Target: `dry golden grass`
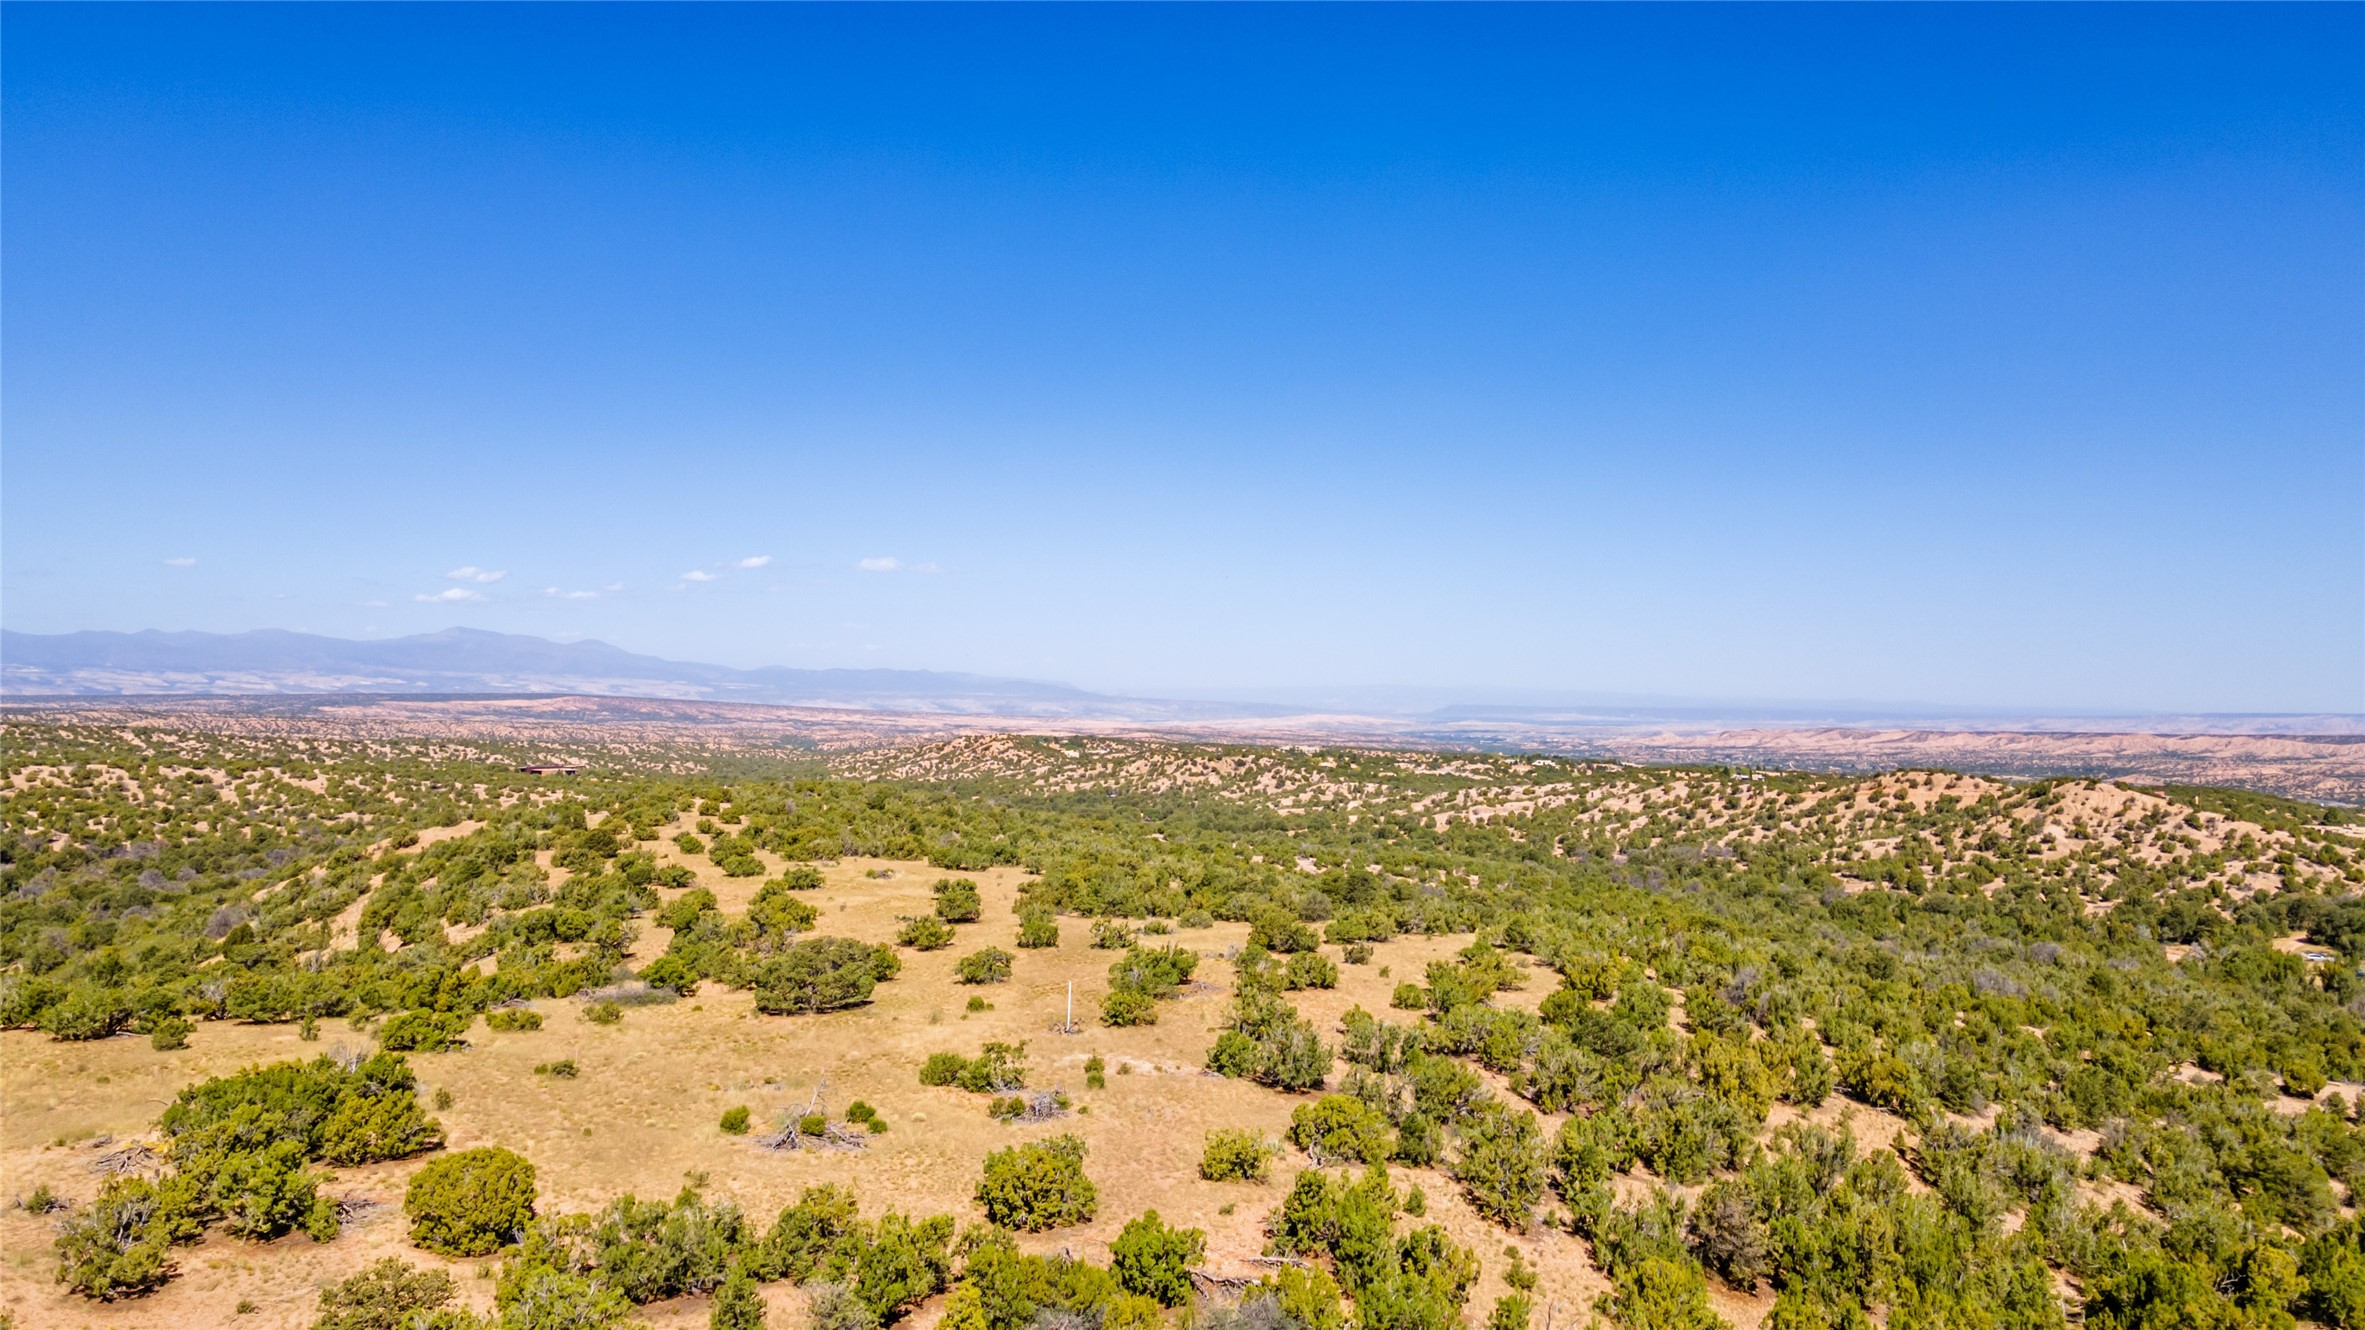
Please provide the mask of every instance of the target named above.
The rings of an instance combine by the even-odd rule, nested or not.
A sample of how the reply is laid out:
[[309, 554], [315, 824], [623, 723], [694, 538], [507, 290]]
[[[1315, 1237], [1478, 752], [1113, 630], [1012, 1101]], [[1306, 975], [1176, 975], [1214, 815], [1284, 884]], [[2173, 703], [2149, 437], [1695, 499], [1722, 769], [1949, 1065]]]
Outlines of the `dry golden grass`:
[[[756, 1015], [747, 996], [708, 986], [695, 1000], [631, 1010], [617, 1027], [589, 1024], [574, 1001], [543, 1002], [544, 1030], [499, 1035], [478, 1024], [465, 1051], [412, 1055], [426, 1097], [448, 1088], [454, 1104], [440, 1113], [454, 1149], [498, 1143], [536, 1163], [546, 1210], [590, 1210], [623, 1193], [670, 1197], [694, 1171], [764, 1224], [804, 1187], [834, 1180], [853, 1187], [868, 1214], [892, 1208], [976, 1219], [971, 1193], [985, 1153], [1015, 1141], [1073, 1130], [1087, 1142], [1101, 1210], [1095, 1223], [1028, 1239], [1029, 1245], [1099, 1260], [1123, 1223], [1146, 1209], [1208, 1232], [1210, 1264], [1227, 1265], [1263, 1249], [1262, 1223], [1303, 1156], [1278, 1159], [1272, 1184], [1207, 1183], [1196, 1175], [1205, 1133], [1218, 1126], [1257, 1126], [1278, 1139], [1300, 1100], [1198, 1070], [1229, 1000], [1231, 968], [1220, 956], [1246, 937], [1242, 924], [1181, 932], [1169, 939], [1208, 955], [1190, 992], [1162, 1006], [1157, 1026], [1112, 1031], [1095, 1021], [1113, 953], [1089, 949], [1087, 923], [1063, 919], [1061, 948], [1016, 951], [1013, 907], [1020, 871], [977, 872], [987, 911], [944, 951], [905, 954], [905, 970], [865, 1008], [811, 1018]], [[259, 1246], [216, 1234], [180, 1255], [181, 1276], [149, 1298], [94, 1305], [54, 1284], [48, 1220], [12, 1208], [0, 1216], [0, 1299], [27, 1327], [297, 1327], [310, 1323], [319, 1287], [388, 1254], [454, 1269], [471, 1304], [489, 1307], [491, 1284], [474, 1276], [487, 1262], [440, 1262], [408, 1247], [398, 1205], [416, 1161], [340, 1171], [331, 1191], [376, 1197], [390, 1208], [326, 1246], [298, 1236]], [[305, 1044], [291, 1026], [202, 1025], [185, 1051], [159, 1054], [138, 1038], [60, 1045], [25, 1030], [0, 1033], [0, 1165], [9, 1197], [43, 1182], [81, 1203], [96, 1193], [91, 1136], [140, 1136], [181, 1086], [249, 1064], [368, 1044], [339, 1021]], [[1397, 1183], [1423, 1187], [1430, 1216], [1479, 1252], [1487, 1270], [1471, 1306], [1478, 1316], [1502, 1291], [1503, 1247], [1516, 1244], [1543, 1275], [1537, 1309], [1553, 1304], [1566, 1325], [1604, 1284], [1564, 1229], [1511, 1235], [1474, 1216], [1442, 1173], [1401, 1169]], [[935, 1050], [969, 1053], [990, 1040], [1026, 1041], [1035, 1084], [1067, 1089], [1080, 1111], [1061, 1123], [1010, 1127], [989, 1120], [982, 1097], [917, 1084], [916, 1066]], [[920, 863], [849, 859], [825, 870], [821, 932], [890, 941], [902, 916], [928, 912], [938, 871]], [[762, 1123], [807, 1104], [818, 1090], [833, 1113], [864, 1098], [893, 1125], [863, 1151], [772, 1153], [717, 1129], [724, 1110], [745, 1103]], [[1469, 943], [1466, 935], [1381, 943], [1372, 965], [1343, 967], [1339, 989], [1294, 994], [1302, 1011], [1327, 1029], [1353, 1004], [1384, 1014], [1392, 986]], [[953, 981], [955, 960], [989, 944], [1016, 952], [1014, 980], [973, 989]], [[730, 909], [743, 908], [759, 881], [721, 878], [703, 859], [685, 859]], [[703, 1299], [645, 1309], [653, 1326], [704, 1325]], [[1086, 1090], [1082, 1064], [1094, 1052], [1108, 1059], [1107, 1088]], [[574, 1081], [534, 1075], [533, 1066], [565, 1057], [582, 1069]], [[771, 1289], [779, 1326], [799, 1324], [793, 1290]], [[1081, 1034], [1053, 1033], [1072, 981]], [[1534, 1003], [1554, 982], [1541, 971], [1507, 1002]], [[663, 931], [644, 923], [643, 954], [661, 952]], [[964, 1012], [973, 992], [995, 1004], [990, 1012]], [[915, 1330], [934, 1324], [933, 1304], [914, 1317]], [[1757, 1319], [1739, 1300], [1727, 1313]]]

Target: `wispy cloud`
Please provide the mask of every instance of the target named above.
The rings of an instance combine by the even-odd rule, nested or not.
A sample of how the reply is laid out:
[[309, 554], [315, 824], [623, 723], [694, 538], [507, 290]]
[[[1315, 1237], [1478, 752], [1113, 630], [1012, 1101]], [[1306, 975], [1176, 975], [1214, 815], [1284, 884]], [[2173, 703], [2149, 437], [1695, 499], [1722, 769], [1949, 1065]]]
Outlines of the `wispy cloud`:
[[742, 569], [758, 569], [768, 566], [773, 560], [771, 555], [760, 555], [740, 559], [730, 566]]
[[569, 591], [553, 586], [545, 589], [543, 594], [548, 597], [570, 600], [589, 600], [598, 598], [600, 592], [588, 590], [579, 590]]
[[693, 583], [704, 583], [718, 580], [720, 575], [702, 570], [691, 570], [681, 575], [683, 581]]
[[194, 557], [183, 556], [166, 558], [162, 561], [165, 566], [179, 568], [195, 567], [199, 561]]
[[449, 603], [482, 601], [487, 598], [480, 592], [466, 587], [453, 587], [434, 593], [421, 593], [414, 595], [413, 600], [423, 603]]
[[495, 583], [507, 576], [505, 571], [484, 569], [471, 565], [466, 565], [452, 570], [445, 575], [447, 580], [485, 584]]
[[615, 582], [604, 586], [600, 589], [606, 593], [619, 593], [626, 589], [625, 584], [621, 582]]
[[940, 571], [934, 562], [916, 563], [906, 563], [894, 557], [873, 557], [859, 560], [856, 566], [861, 571], [877, 573], [903, 573], [932, 574]]

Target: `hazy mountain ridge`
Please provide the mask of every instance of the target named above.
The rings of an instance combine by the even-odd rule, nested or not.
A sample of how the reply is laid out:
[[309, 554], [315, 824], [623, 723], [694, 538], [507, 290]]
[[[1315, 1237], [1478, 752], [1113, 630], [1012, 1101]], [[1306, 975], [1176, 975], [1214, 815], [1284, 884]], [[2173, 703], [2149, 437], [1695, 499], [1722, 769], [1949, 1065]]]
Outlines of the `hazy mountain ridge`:
[[0, 696], [76, 698], [230, 696], [571, 696], [848, 709], [921, 715], [1247, 725], [1260, 734], [1285, 721], [1290, 732], [1346, 738], [1386, 735], [1399, 742], [1553, 749], [1584, 740], [1658, 735], [1709, 756], [1708, 736], [1737, 732], [1847, 732], [1851, 749], [1875, 732], [2088, 735], [2354, 736], [2365, 733], [2365, 718], [2353, 715], [2103, 715], [1847, 703], [1723, 702], [1487, 689], [1377, 688], [1222, 690], [1178, 700], [1104, 694], [1057, 683], [925, 670], [738, 668], [642, 655], [597, 640], [563, 643], [526, 635], [453, 628], [392, 639], [353, 640], [281, 630], [226, 634], [158, 631], [37, 634], [0, 629]]
[[595, 640], [563, 644], [531, 636], [458, 628], [385, 640], [351, 640], [279, 630], [229, 634], [194, 632], [83, 632], [49, 635], [0, 630], [0, 694], [84, 697], [213, 694], [482, 694], [555, 693], [1022, 715], [1131, 714], [1165, 709], [1052, 683], [933, 671], [878, 669], [742, 669], [641, 655]]

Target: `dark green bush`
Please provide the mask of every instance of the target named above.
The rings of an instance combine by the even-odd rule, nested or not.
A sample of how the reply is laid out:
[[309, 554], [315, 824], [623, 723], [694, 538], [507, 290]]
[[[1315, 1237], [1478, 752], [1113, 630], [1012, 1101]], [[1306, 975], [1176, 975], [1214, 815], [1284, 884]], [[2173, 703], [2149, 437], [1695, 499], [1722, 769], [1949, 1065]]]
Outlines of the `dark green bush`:
[[1308, 1152], [1318, 1166], [1342, 1162], [1385, 1163], [1392, 1152], [1393, 1135], [1386, 1117], [1350, 1095], [1332, 1093], [1294, 1109], [1288, 1140]]
[[876, 983], [892, 976], [900, 966], [891, 949], [840, 938], [814, 938], [798, 942], [761, 962], [753, 976], [757, 1010], [772, 1014], [810, 1014], [856, 1006], [870, 1001]]
[[956, 924], [976, 921], [982, 915], [982, 902], [978, 886], [972, 879], [941, 879], [933, 885], [934, 907], [937, 917], [946, 922]]
[[486, 1017], [488, 1027], [497, 1032], [528, 1032], [541, 1029], [545, 1020], [539, 1012], [525, 1008], [510, 1008], [489, 1012]]
[[1205, 1233], [1199, 1229], [1175, 1229], [1164, 1224], [1155, 1208], [1127, 1223], [1111, 1247], [1111, 1272], [1124, 1290], [1154, 1300], [1164, 1307], [1182, 1306], [1191, 1297], [1192, 1289], [1188, 1271], [1205, 1255]]
[[386, 1020], [377, 1030], [380, 1047], [390, 1051], [445, 1051], [463, 1045], [462, 1036], [473, 1018], [468, 1014], [414, 1010], [401, 1013]]
[[750, 1129], [751, 1110], [746, 1105], [739, 1105], [725, 1111], [720, 1120], [720, 1130], [727, 1135], [746, 1135]]
[[527, 1160], [505, 1149], [494, 1147], [463, 1151], [436, 1159], [415, 1173], [405, 1194], [404, 1209], [411, 1222], [411, 1240], [423, 1249], [445, 1256], [484, 1256], [517, 1239], [534, 1216], [536, 1193], [535, 1169]]
[[1017, 1231], [1037, 1231], [1090, 1221], [1097, 1210], [1097, 1190], [1084, 1173], [1085, 1145], [1073, 1135], [1061, 1135], [1039, 1142], [1011, 1147], [988, 1154], [976, 1195], [989, 1223]]
[[1016, 945], [1022, 949], [1037, 949], [1056, 948], [1059, 944], [1059, 930], [1056, 916], [1042, 910], [1021, 913]]
[[1270, 1161], [1279, 1149], [1258, 1132], [1246, 1129], [1216, 1129], [1207, 1135], [1199, 1170], [1201, 1178], [1212, 1181], [1244, 1181], [1262, 1183], [1268, 1179]]
[[1010, 952], [997, 948], [986, 948], [961, 959], [956, 965], [956, 975], [959, 981], [966, 984], [990, 984], [1006, 982], [1011, 976], [1015, 958]]
[[1478, 1113], [1465, 1127], [1453, 1172], [1475, 1210], [1498, 1223], [1517, 1228], [1527, 1225], [1546, 1182], [1545, 1150], [1534, 1116], [1523, 1110], [1491, 1105], [1490, 1111]]
[[937, 950], [949, 946], [956, 938], [956, 930], [949, 924], [933, 915], [906, 917], [897, 936], [898, 944], [923, 951]]

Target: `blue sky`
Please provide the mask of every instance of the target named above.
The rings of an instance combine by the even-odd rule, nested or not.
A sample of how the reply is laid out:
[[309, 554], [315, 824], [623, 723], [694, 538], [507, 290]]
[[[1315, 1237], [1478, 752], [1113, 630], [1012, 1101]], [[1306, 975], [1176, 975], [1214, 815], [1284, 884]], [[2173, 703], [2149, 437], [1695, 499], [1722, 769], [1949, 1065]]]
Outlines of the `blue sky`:
[[2353, 6], [1472, 7], [9, 6], [2, 12], [0, 615], [17, 630], [284, 627], [361, 637], [470, 624], [727, 663], [962, 668], [1134, 691], [1352, 684], [2115, 710], [2365, 711], [2365, 8]]

